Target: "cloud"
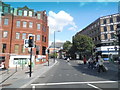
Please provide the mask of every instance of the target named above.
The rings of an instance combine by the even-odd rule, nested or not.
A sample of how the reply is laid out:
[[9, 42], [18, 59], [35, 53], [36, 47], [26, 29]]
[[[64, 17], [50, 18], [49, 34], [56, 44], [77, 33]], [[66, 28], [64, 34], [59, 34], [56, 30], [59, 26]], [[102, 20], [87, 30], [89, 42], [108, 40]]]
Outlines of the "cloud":
[[69, 25], [74, 28], [75, 31], [77, 28], [76, 23], [75, 25], [74, 19], [71, 15], [66, 12], [62, 10], [62, 11], [57, 12], [59, 13], [52, 12], [54, 11], [49, 11], [48, 18], [48, 22], [50, 33], [53, 33], [55, 31], [63, 31], [63, 29], [64, 27]]

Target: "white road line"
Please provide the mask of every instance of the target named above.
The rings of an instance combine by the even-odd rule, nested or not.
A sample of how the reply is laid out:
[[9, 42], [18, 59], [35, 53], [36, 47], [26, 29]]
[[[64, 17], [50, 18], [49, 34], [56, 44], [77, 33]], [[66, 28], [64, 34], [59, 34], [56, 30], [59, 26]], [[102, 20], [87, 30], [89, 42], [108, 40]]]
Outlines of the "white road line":
[[30, 84], [33, 86], [38, 86], [51, 85], [66, 85], [73, 84], [71, 85], [76, 84], [91, 84], [96, 83], [94, 84], [100, 83], [98, 84], [103, 83], [115, 83], [119, 81], [91, 81], [89, 82], [67, 82], [55, 83], [46, 83], [34, 84]]
[[101, 89], [100, 88], [96, 86], [91, 84], [86, 84], [88, 85], [99, 90], [103, 90]]

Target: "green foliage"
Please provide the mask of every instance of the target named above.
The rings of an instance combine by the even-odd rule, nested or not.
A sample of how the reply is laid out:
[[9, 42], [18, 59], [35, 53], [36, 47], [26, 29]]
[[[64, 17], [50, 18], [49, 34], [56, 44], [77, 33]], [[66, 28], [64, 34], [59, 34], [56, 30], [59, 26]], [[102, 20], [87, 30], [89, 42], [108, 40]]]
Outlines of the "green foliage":
[[67, 53], [69, 51], [72, 46], [72, 43], [70, 41], [66, 41], [63, 46], [63, 48]]
[[48, 55], [51, 57], [52, 58], [57, 57], [57, 53], [52, 53]]
[[85, 35], [78, 34], [80, 35], [76, 35], [74, 38], [74, 46], [77, 52], [91, 52], [92, 48], [93, 50], [94, 44], [91, 38]]

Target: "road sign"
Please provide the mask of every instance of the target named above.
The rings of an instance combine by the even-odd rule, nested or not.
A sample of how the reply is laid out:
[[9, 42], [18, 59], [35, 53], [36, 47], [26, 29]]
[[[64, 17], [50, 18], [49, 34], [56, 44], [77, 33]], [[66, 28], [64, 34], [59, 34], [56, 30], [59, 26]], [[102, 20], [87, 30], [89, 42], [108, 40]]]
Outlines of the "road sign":
[[27, 48], [28, 48], [29, 44], [29, 40], [27, 39], [25, 39], [24, 42], [24, 47]]

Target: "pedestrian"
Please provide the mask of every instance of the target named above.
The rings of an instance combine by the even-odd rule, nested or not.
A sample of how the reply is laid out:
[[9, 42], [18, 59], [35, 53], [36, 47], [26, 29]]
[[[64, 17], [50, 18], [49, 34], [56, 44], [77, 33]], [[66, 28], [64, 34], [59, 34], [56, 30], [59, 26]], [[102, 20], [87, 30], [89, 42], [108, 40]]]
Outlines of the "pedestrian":
[[114, 63], [113, 59], [113, 55], [111, 53], [109, 56], [109, 61], [112, 63]]
[[87, 62], [85, 55], [84, 56], [83, 60], [84, 64], [86, 64], [86, 60]]
[[98, 66], [99, 64], [98, 70], [99, 74], [101, 70], [104, 72], [104, 66], [103, 65], [104, 61], [99, 54], [98, 59]]
[[91, 56], [88, 60], [88, 68], [94, 69], [93, 68], [93, 56]]
[[70, 58], [69, 60], [69, 56], [67, 59], [67, 62], [69, 62]]

